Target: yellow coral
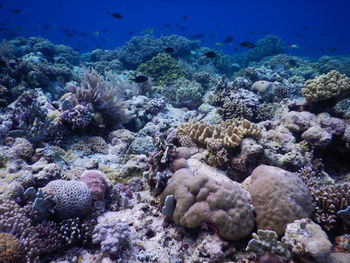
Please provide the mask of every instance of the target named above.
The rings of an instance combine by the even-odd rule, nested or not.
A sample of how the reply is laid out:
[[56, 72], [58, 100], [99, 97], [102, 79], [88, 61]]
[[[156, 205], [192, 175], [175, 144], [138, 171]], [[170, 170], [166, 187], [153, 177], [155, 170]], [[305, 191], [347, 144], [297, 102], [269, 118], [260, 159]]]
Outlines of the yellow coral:
[[314, 102], [323, 100], [331, 98], [336, 96], [346, 91], [350, 91], [350, 78], [343, 74], [342, 74], [335, 70], [333, 70], [325, 74], [324, 74], [314, 79], [308, 80], [304, 83], [304, 88], [302, 88], [302, 94], [304, 98], [305, 98], [307, 102]]
[[207, 145], [209, 139], [215, 139], [221, 141], [222, 145], [226, 148], [234, 148], [238, 146], [244, 137], [258, 137], [260, 134], [260, 129], [256, 125], [252, 123], [247, 120], [243, 120], [231, 119], [232, 120], [227, 120], [218, 125], [211, 125], [206, 123], [202, 121], [198, 122], [194, 121], [190, 121], [183, 124], [177, 129], [177, 134], [182, 136], [187, 135], [191, 137], [195, 142], [202, 144]]
[[0, 233], [0, 262], [4, 263], [8, 263], [19, 262], [20, 260], [22, 250], [17, 238], [10, 234], [6, 233]]

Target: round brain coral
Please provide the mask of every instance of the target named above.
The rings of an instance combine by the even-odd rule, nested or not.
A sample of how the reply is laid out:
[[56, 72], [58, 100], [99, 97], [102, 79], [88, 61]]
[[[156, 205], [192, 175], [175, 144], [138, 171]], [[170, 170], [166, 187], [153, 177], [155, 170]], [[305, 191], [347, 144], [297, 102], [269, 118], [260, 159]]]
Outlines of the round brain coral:
[[161, 196], [161, 201], [164, 205], [165, 198], [169, 195], [174, 195], [176, 202], [176, 206], [173, 214], [173, 218], [176, 224], [190, 228], [200, 227], [204, 224], [208, 224], [218, 230], [220, 236], [228, 240], [238, 240], [250, 234], [255, 224], [254, 220], [253, 209], [249, 198], [245, 191], [241, 189], [238, 183], [214, 179], [208, 175], [202, 174], [196, 176], [188, 169], [184, 168], [175, 172]]
[[256, 208], [256, 219], [258, 228], [272, 230], [281, 236], [285, 231], [286, 225], [298, 219], [307, 218], [311, 215], [314, 210], [310, 194], [307, 187], [302, 180], [292, 173], [277, 167], [264, 165], [260, 165], [252, 171], [251, 178], [252, 182], [249, 188], [254, 207]]
[[52, 197], [52, 198], [56, 203], [54, 207], [55, 216], [60, 220], [71, 218], [80, 217], [84, 216], [90, 212], [92, 203], [92, 195], [90, 189], [83, 183], [73, 180], [69, 181], [61, 180], [55, 180], [47, 184], [43, 189], [44, 193]]
[[18, 241], [17, 238], [10, 234], [6, 233], [0, 233], [0, 262], [5, 263], [7, 263], [20, 262], [20, 258], [22, 254], [22, 250], [21, 246]]

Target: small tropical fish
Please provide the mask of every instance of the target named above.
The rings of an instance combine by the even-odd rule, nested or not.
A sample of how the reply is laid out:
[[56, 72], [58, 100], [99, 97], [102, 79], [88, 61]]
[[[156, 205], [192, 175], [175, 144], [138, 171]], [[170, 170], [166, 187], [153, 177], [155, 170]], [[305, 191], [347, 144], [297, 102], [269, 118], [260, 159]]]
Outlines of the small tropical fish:
[[123, 17], [120, 13], [116, 13], [106, 12], [107, 15], [111, 15], [113, 17], [117, 19], [122, 19]]
[[92, 34], [96, 37], [97, 37], [101, 34], [99, 33], [101, 32], [97, 31]]
[[224, 44], [220, 42], [216, 42], [215, 45], [216, 46], [220, 46], [218, 47], [224, 46]]
[[175, 49], [171, 47], [166, 47], [168, 48], [164, 48], [163, 51], [163, 52], [167, 53], [171, 53], [175, 52]]
[[12, 11], [13, 13], [20, 14], [21, 12], [21, 10], [19, 9], [13, 9]]
[[216, 27], [220, 27], [220, 24], [218, 23], [215, 24]]
[[291, 49], [299, 49], [299, 46], [295, 44], [291, 44], [293, 45], [289, 45], [288, 48]]
[[241, 42], [238, 44], [242, 47], [247, 48], [254, 48], [257, 46], [253, 43], [248, 41], [243, 41], [245, 42]]
[[222, 41], [226, 44], [231, 44], [229, 43], [233, 42], [233, 37], [232, 36], [228, 36]]
[[206, 57], [211, 59], [216, 57], [218, 55], [213, 51], [209, 51], [203, 54], [205, 57]]
[[143, 83], [148, 81], [148, 77], [144, 76], [145, 75], [142, 75], [138, 76], [133, 79], [130, 79], [136, 83]]
[[154, 28], [147, 28], [143, 30], [140, 32], [143, 34], [153, 34], [154, 32]]
[[188, 19], [188, 15], [184, 15], [183, 17], [183, 21], [186, 21]]

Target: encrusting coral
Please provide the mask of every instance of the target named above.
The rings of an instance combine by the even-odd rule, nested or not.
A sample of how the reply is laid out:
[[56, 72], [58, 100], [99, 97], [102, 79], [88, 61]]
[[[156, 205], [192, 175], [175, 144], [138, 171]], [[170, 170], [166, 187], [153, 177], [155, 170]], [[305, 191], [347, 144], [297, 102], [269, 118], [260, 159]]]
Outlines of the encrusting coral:
[[254, 226], [253, 208], [250, 204], [249, 198], [247, 194], [237, 183], [223, 180], [217, 180], [206, 174], [195, 175], [186, 167], [175, 172], [161, 196], [161, 201], [163, 205], [167, 196], [173, 195], [176, 201], [176, 206], [173, 212], [172, 217], [176, 224], [190, 228], [196, 228], [207, 224], [217, 230], [219, 235], [225, 239], [230, 240], [238, 240], [250, 234]]
[[304, 83], [304, 87], [302, 90], [302, 94], [304, 98], [305, 98], [307, 102], [315, 102], [332, 98], [337, 96], [344, 92], [348, 92], [350, 89], [350, 78], [343, 74], [340, 74], [337, 70], [333, 70], [325, 74], [324, 74], [314, 79], [308, 80]]
[[188, 136], [196, 142], [205, 145], [207, 145], [210, 139], [220, 140], [225, 148], [234, 148], [238, 146], [243, 138], [248, 137], [258, 138], [260, 135], [260, 129], [254, 124], [246, 120], [231, 119], [223, 122], [218, 125], [211, 125], [201, 121], [200, 122], [192, 121], [182, 124], [177, 130], [177, 134], [181, 136]]

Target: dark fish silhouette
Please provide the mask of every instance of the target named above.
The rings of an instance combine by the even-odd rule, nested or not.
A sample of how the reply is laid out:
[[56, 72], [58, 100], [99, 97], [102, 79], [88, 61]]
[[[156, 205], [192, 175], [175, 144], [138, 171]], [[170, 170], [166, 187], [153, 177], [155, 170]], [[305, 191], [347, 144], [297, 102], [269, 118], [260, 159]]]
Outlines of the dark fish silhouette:
[[218, 23], [215, 24], [216, 27], [220, 27], [220, 24]]
[[301, 33], [297, 33], [296, 37], [299, 38], [301, 35]]
[[107, 15], [111, 15], [113, 17], [117, 19], [122, 19], [123, 17], [120, 13], [116, 13], [106, 12]]
[[257, 46], [253, 43], [248, 41], [243, 41], [245, 42], [240, 42], [239, 45], [244, 48], [254, 48]]
[[183, 21], [186, 21], [188, 19], [188, 15], [184, 15], [183, 17]]
[[81, 32], [80, 35], [84, 37], [88, 36], [88, 34], [84, 32]]
[[128, 34], [130, 35], [134, 35], [134, 32], [130, 30], [128, 30]]
[[131, 80], [134, 81], [136, 83], [143, 83], [148, 81], [148, 77], [144, 76], [145, 75], [142, 75], [138, 76]]
[[166, 28], [170, 28], [172, 26], [169, 24], [164, 24], [165, 29]]
[[13, 9], [12, 11], [13, 13], [20, 14], [21, 12], [21, 10], [19, 9]]
[[184, 26], [182, 26], [181, 25], [180, 30], [186, 30], [188, 28]]
[[233, 37], [229, 36], [227, 37], [223, 40], [223, 43], [228, 44], [232, 42], [233, 42]]
[[2, 4], [0, 4], [0, 8], [3, 8], [5, 6]]
[[304, 31], [307, 31], [308, 29], [307, 25], [306, 27], [305, 25], [303, 28]]
[[48, 25], [44, 25], [41, 27], [45, 30], [50, 30], [50, 26]]
[[105, 29], [102, 29], [101, 32], [103, 33], [107, 33], [109, 31], [106, 27]]
[[167, 53], [171, 53], [175, 52], [175, 49], [171, 47], [166, 47], [168, 48], [164, 48], [163, 51], [163, 52]]
[[210, 58], [211, 59], [216, 57], [218, 55], [213, 51], [209, 51], [203, 54], [206, 58]]

